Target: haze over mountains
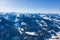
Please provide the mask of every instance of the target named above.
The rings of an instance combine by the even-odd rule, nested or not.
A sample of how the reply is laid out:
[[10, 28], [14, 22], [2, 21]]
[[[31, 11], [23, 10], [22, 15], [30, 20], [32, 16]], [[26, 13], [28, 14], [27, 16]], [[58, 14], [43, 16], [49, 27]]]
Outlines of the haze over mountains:
[[0, 12], [18, 12], [31, 13], [31, 12], [36, 13], [60, 13], [60, 0], [0, 0]]

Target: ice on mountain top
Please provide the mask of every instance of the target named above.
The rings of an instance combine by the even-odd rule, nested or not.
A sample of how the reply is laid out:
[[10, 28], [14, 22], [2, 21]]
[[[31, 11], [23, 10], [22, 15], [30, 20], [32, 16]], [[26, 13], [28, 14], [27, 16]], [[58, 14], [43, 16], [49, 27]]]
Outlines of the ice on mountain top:
[[34, 32], [25, 32], [26, 34], [31, 35], [38, 35]]
[[24, 22], [21, 22], [21, 25], [28, 25]]

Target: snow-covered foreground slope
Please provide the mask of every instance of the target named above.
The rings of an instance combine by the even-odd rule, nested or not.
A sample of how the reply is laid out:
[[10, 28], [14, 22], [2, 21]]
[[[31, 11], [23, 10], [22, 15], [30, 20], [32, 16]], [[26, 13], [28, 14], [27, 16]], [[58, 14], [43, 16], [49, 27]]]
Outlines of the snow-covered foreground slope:
[[13, 12], [9, 13], [0, 13], [0, 40], [60, 40], [60, 14], [37, 14], [39, 13], [35, 14], [22, 14], [21, 12], [21, 14]]

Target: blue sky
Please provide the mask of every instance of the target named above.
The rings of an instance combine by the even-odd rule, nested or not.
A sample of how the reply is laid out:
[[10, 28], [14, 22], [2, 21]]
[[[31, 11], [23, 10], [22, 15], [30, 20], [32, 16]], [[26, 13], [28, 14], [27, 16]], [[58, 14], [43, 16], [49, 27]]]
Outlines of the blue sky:
[[0, 11], [3, 12], [23, 12], [32, 13], [30, 12], [36, 13], [34, 12], [39, 13], [37, 12], [42, 13], [60, 13], [60, 0], [0, 0]]

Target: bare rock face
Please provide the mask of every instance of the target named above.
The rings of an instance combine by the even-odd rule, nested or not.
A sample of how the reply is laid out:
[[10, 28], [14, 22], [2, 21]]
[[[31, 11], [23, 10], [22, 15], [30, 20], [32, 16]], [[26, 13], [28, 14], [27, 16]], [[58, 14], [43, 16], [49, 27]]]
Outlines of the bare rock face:
[[18, 13], [18, 14], [14, 12], [10, 12], [12, 13], [7, 13], [3, 14], [5, 13], [0, 13], [0, 40], [57, 40], [55, 39], [60, 40], [60, 14], [38, 14], [40, 13], [34, 14], [24, 14], [20, 13], [22, 14]]

